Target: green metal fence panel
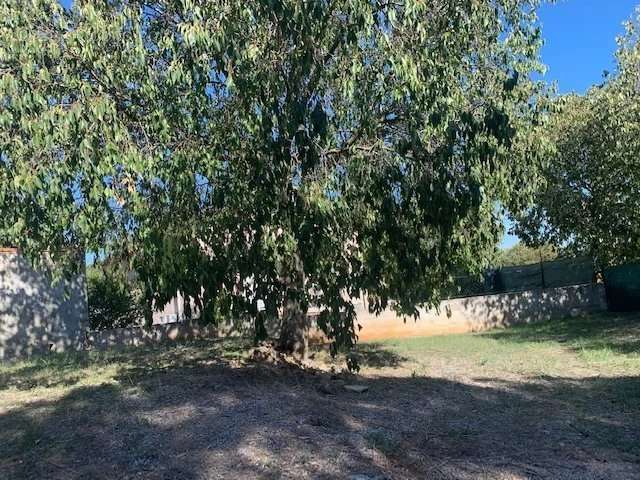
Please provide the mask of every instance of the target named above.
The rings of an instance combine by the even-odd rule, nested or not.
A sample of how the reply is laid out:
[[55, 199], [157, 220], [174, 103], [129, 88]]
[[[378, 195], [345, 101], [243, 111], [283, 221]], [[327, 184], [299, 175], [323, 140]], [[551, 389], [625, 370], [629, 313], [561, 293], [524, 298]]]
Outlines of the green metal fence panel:
[[543, 277], [540, 263], [531, 265], [509, 267], [505, 267], [499, 270], [496, 278], [498, 290], [505, 292], [528, 290], [543, 287]]
[[544, 286], [548, 288], [554, 288], [592, 283], [594, 279], [594, 268], [592, 259], [585, 257], [580, 258], [568, 259], [562, 259], [543, 263], [542, 268], [544, 275]]
[[[460, 275], [456, 277], [453, 287], [446, 296], [453, 298], [488, 295], [499, 293], [514, 292], [539, 288], [556, 288], [587, 284], [595, 282], [595, 271], [592, 259], [585, 257], [580, 258], [563, 259], [535, 264], [489, 270], [481, 277], [469, 275]], [[609, 309], [615, 311], [625, 311], [640, 310], [640, 263], [633, 263], [607, 269], [603, 271]]]
[[453, 288], [446, 293], [449, 298], [457, 298], [486, 295], [488, 288], [483, 278], [477, 276], [467, 275], [460, 275], [455, 278]]
[[607, 269], [604, 272], [605, 284], [609, 309], [613, 311], [627, 311], [640, 310], [640, 263], [633, 263]]
[[593, 262], [590, 258], [580, 257], [582, 258], [561, 259], [549, 262], [518, 266], [512, 266], [489, 270], [481, 277], [469, 275], [460, 275], [455, 278], [454, 286], [448, 293], [448, 298], [455, 298], [513, 292], [543, 288], [554, 288], [577, 285], [588, 284], [594, 281], [594, 271]]

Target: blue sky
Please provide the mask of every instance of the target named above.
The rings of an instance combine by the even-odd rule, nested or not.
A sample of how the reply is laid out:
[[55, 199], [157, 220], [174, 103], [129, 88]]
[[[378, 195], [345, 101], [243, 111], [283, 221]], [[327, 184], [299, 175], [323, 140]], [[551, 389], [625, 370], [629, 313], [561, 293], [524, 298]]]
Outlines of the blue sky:
[[[615, 37], [623, 32], [622, 22], [631, 18], [636, 6], [640, 4], [640, 0], [559, 0], [556, 4], [543, 6], [539, 12], [545, 44], [542, 51], [542, 58], [548, 69], [545, 79], [550, 82], [556, 81], [560, 93], [576, 92], [584, 93], [590, 86], [601, 82], [605, 70], [614, 71], [614, 53], [616, 49]], [[505, 235], [500, 247], [507, 248], [517, 243], [517, 237]], [[73, 0], [60, 0], [64, 6], [69, 6]]]
[[549, 68], [546, 77], [549, 81], [557, 81], [561, 94], [573, 91], [581, 93], [585, 92], [589, 86], [602, 80], [602, 74], [604, 70], [614, 71], [614, 53], [616, 49], [615, 37], [623, 32], [622, 23], [632, 17], [635, 7], [640, 4], [640, 0], [559, 0], [557, 4], [543, 6], [539, 13], [545, 44], [542, 51], [542, 58]]

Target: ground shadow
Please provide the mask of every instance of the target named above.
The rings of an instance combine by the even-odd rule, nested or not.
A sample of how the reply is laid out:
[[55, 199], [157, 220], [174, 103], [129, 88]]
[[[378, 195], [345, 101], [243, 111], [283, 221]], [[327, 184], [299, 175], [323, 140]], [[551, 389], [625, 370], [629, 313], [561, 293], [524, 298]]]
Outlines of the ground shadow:
[[383, 344], [372, 342], [368, 342], [359, 344], [356, 346], [356, 355], [360, 365], [363, 367], [379, 368], [390, 367], [395, 368], [400, 366], [409, 359], [387, 348]]
[[[293, 478], [347, 478], [351, 475], [385, 476], [389, 478], [507, 478], [624, 479], [640, 477], [640, 378], [564, 378], [546, 377], [517, 382], [482, 377], [467, 382], [421, 377], [382, 377], [360, 379], [370, 390], [360, 394], [344, 390], [341, 377], [315, 371], [266, 366], [259, 364], [238, 366], [214, 353], [173, 365], [160, 355], [157, 362], [122, 367], [112, 384], [75, 388], [60, 398], [36, 401], [0, 413], [0, 471], [9, 478], [131, 478], [162, 479], [235, 478], [260, 479]], [[330, 383], [331, 389], [317, 388]]]
[[12, 388], [20, 390], [28, 390], [38, 387], [48, 388], [75, 385], [81, 379], [77, 371], [90, 367], [94, 369], [104, 368], [111, 364], [126, 364], [131, 366], [127, 371], [132, 375], [143, 376], [148, 373], [159, 372], [166, 368], [180, 368], [184, 369], [202, 367], [202, 363], [207, 360], [226, 361], [243, 358], [250, 345], [250, 341], [242, 338], [233, 338], [229, 339], [204, 339], [192, 340], [183, 343], [170, 342], [144, 346], [144, 348], [128, 346], [109, 350], [72, 351], [35, 356], [27, 361], [6, 363], [4, 368], [0, 370], [0, 392]]

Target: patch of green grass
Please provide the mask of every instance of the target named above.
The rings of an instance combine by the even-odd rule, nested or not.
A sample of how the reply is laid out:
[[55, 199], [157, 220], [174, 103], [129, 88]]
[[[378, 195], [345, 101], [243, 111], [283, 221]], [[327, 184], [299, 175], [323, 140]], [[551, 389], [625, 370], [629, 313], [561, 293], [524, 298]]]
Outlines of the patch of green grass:
[[[571, 370], [584, 368], [593, 369], [603, 374], [622, 374], [640, 371], [640, 314], [628, 315], [601, 314], [582, 317], [557, 319], [546, 322], [523, 325], [481, 333], [390, 340], [368, 344], [388, 353], [392, 352], [398, 357], [412, 362], [425, 369], [428, 375], [436, 366], [456, 365], [461, 369], [467, 368], [468, 373], [507, 372], [531, 376], [542, 375], [562, 375]], [[375, 355], [369, 350], [369, 356]]]
[[571, 353], [586, 366], [603, 368], [603, 370], [636, 372], [640, 371], [640, 314], [602, 314], [556, 320], [526, 325], [486, 333], [482, 336], [494, 339], [504, 344], [528, 346], [533, 345], [559, 346], [565, 351]]
[[473, 334], [460, 334], [435, 337], [416, 338], [390, 341], [380, 342], [381, 348], [391, 350], [401, 357], [407, 358], [426, 370], [427, 374], [433, 373], [433, 369], [439, 366], [453, 366], [458, 365], [460, 370], [466, 370], [470, 372], [477, 369], [485, 369], [508, 370], [531, 374], [550, 371], [558, 367], [558, 354], [548, 355], [549, 351], [555, 349], [551, 346], [537, 344], [519, 345], [506, 342], [501, 342], [491, 338]]
[[[407, 369], [415, 375], [440, 376], [461, 375], [481, 377], [498, 376], [508, 373], [532, 377], [565, 376], [572, 373], [613, 376], [636, 374], [640, 369], [640, 314], [621, 315], [602, 314], [576, 318], [567, 318], [480, 333], [391, 340], [359, 345], [357, 355], [363, 367], [374, 372], [384, 368]], [[75, 352], [51, 355], [17, 362], [0, 364], [0, 401], [7, 391], [26, 393], [35, 389], [44, 389], [51, 393], [79, 386], [121, 383], [132, 387], [151, 374], [177, 368], [193, 368], [212, 362], [226, 362], [241, 359], [249, 346], [245, 340], [209, 340], [106, 351]], [[319, 361], [331, 364], [332, 360], [319, 356]]]
[[136, 379], [143, 375], [172, 368], [188, 368], [209, 361], [228, 361], [240, 358], [246, 350], [247, 344], [241, 340], [204, 340], [182, 343], [168, 344], [134, 348], [116, 349], [108, 351], [95, 351], [56, 353], [8, 363], [0, 363], [0, 401], [5, 391], [29, 391], [40, 389], [64, 391], [71, 387], [115, 383], [122, 381], [134, 384]]

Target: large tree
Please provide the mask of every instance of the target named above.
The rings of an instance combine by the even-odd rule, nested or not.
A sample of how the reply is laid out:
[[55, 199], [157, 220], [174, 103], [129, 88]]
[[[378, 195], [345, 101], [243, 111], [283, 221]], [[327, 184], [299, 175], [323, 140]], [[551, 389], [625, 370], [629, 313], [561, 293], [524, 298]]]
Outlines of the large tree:
[[548, 124], [549, 137], [556, 149], [544, 172], [545, 186], [536, 196], [535, 205], [517, 217], [518, 222], [515, 231], [530, 244], [538, 245], [548, 242], [573, 253], [591, 255], [603, 266], [640, 259], [640, 44], [638, 34], [638, 21], [627, 23], [626, 34], [620, 37], [616, 71], [605, 79], [602, 85], [592, 87], [585, 96], [571, 95], [558, 99], [558, 108]]
[[487, 266], [501, 229], [499, 207], [522, 208], [536, 185], [541, 138], [537, 133], [546, 108], [542, 86], [529, 80], [537, 69], [540, 38], [535, 12], [538, 0], [436, 0], [432, 1], [340, 0], [157, 1], [131, 0], [75, 1], [71, 11], [62, 10], [54, 0], [5, 0], [0, 6], [0, 240], [21, 246], [34, 259], [42, 249], [63, 253], [69, 245], [127, 259], [145, 285], [147, 300], [161, 305], [179, 290], [194, 298], [202, 316], [256, 314], [257, 299], [265, 300], [268, 315], [282, 315], [281, 347], [303, 354], [306, 346], [306, 310], [311, 303], [322, 308], [318, 324], [333, 341], [334, 349], [351, 347], [358, 336], [351, 299], [365, 293], [374, 312], [391, 305], [400, 313], [413, 314], [419, 305], [435, 305], [454, 268], [476, 271]]

